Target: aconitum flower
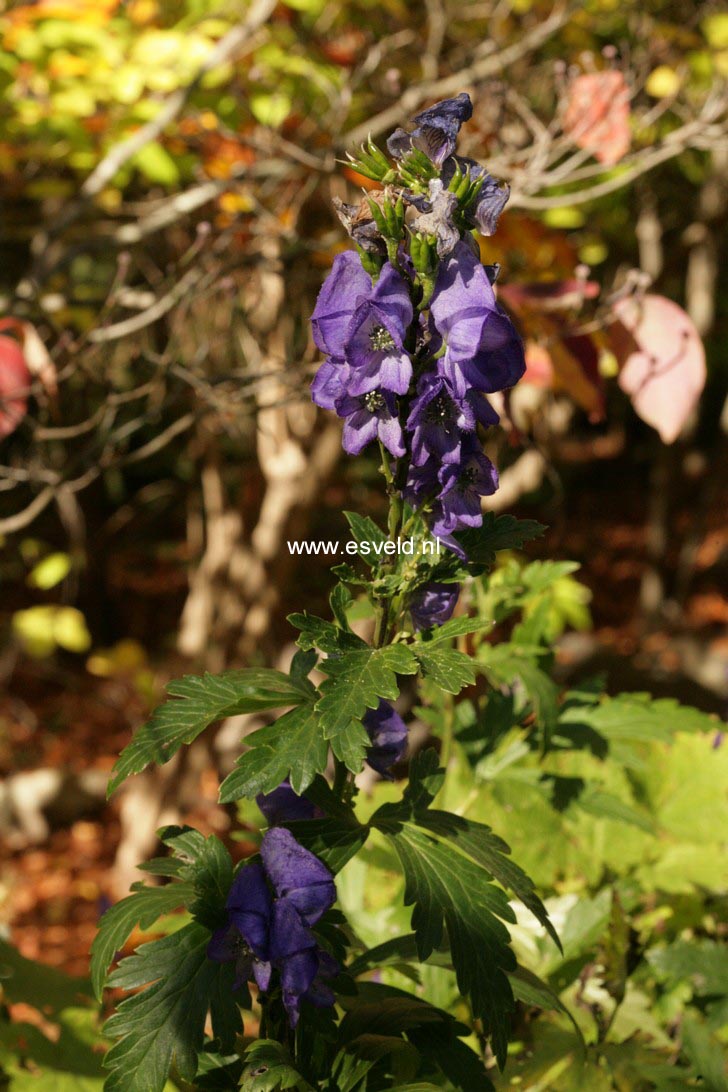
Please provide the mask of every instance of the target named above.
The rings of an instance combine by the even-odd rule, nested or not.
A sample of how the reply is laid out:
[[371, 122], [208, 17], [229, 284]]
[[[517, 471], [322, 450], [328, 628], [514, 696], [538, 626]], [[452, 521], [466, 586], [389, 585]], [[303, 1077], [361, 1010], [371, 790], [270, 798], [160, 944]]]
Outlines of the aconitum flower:
[[333, 994], [322, 980], [337, 973], [337, 963], [321, 948], [311, 928], [333, 904], [336, 895], [333, 877], [321, 861], [299, 844], [288, 830], [278, 826], [266, 832], [261, 844], [261, 860], [246, 865], [237, 873], [226, 902], [228, 922], [212, 934], [207, 951], [208, 957], [215, 962], [235, 962], [236, 988], [253, 978], [262, 992], [268, 991], [275, 971], [280, 980], [285, 1008], [292, 1026], [297, 1024], [301, 1000], [308, 1000], [315, 1004], [333, 1004]]
[[368, 710], [363, 719], [363, 724], [369, 735], [372, 744], [366, 754], [366, 762], [385, 779], [391, 779], [390, 768], [402, 759], [406, 752], [408, 735], [407, 728], [401, 717], [388, 702], [381, 699], [376, 709]]
[[464, 395], [471, 387], [484, 392], [491, 392], [514, 386], [525, 370], [525, 361], [521, 341], [509, 318], [498, 308], [491, 283], [484, 267], [466, 244], [461, 241], [440, 268], [431, 304], [431, 313], [438, 331], [446, 342], [447, 350], [439, 365], [458, 395]]
[[459, 131], [463, 123], [472, 117], [472, 104], [469, 96], [464, 92], [454, 98], [441, 101], [421, 112], [413, 118], [415, 128], [409, 133], [400, 128], [391, 135], [387, 142], [387, 147], [391, 155], [397, 160], [403, 159], [415, 148], [422, 152], [439, 168], [454, 152]]
[[415, 465], [422, 465], [432, 455], [444, 462], [457, 462], [460, 456], [460, 447], [465, 434], [474, 432], [478, 422], [487, 427], [498, 422], [499, 417], [486, 400], [476, 392], [470, 391], [461, 397], [457, 397], [449, 380], [437, 372], [424, 373], [417, 386], [417, 396], [412, 403], [407, 425], [412, 435], [412, 457]]
[[463, 528], [480, 526], [482, 522], [481, 497], [494, 494], [498, 486], [498, 476], [495, 467], [474, 442], [461, 463], [444, 464], [439, 474], [441, 489], [437, 501], [437, 515], [431, 526], [436, 535], [446, 535]]
[[400, 395], [407, 392], [412, 374], [412, 361], [404, 346], [405, 337], [413, 318], [413, 309], [409, 289], [401, 274], [389, 263], [385, 263], [370, 298], [358, 306], [353, 316], [346, 336], [345, 359], [350, 368], [347, 384], [349, 394], [356, 396], [376, 390], [391, 391]]
[[415, 630], [420, 630], [442, 624], [450, 618], [458, 601], [460, 589], [458, 584], [443, 584], [432, 582], [418, 589], [411, 597], [409, 603], [409, 608]]
[[340, 361], [344, 359], [350, 321], [358, 306], [372, 294], [371, 279], [364, 269], [358, 254], [353, 251], [345, 251], [335, 257], [331, 271], [320, 290], [311, 320], [314, 341], [319, 350]]
[[342, 441], [344, 450], [351, 455], [360, 453], [368, 443], [378, 438], [393, 456], [404, 456], [406, 452], [394, 394], [387, 390], [379, 391], [374, 390], [358, 397], [343, 395], [336, 403], [336, 413], [345, 419]]

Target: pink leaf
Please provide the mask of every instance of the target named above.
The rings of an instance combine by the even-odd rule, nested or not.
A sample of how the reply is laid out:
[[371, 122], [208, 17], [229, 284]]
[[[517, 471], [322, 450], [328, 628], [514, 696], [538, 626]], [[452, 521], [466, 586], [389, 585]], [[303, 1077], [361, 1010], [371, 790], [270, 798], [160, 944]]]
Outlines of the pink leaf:
[[23, 353], [17, 342], [9, 337], [0, 335], [0, 440], [9, 435], [15, 430], [27, 411], [27, 398], [31, 381], [31, 376]]
[[657, 295], [647, 295], [642, 298], [631, 297], [619, 300], [613, 308], [617, 319], [610, 329], [614, 351], [620, 363], [619, 385], [630, 397], [635, 410], [642, 419], [657, 430], [665, 443], [671, 443], [677, 438], [697, 403], [705, 384], [706, 374], [705, 352], [701, 339], [691, 319], [675, 302]]

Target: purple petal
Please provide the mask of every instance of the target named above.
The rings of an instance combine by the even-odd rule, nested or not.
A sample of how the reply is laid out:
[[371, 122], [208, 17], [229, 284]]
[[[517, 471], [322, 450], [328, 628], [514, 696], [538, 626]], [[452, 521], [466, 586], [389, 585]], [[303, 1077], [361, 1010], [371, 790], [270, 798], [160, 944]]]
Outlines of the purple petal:
[[279, 898], [286, 898], [295, 906], [306, 924], [313, 924], [334, 904], [336, 893], [332, 875], [323, 863], [316, 857], [297, 843], [293, 835], [283, 827], [270, 829], [263, 837], [260, 851], [264, 866]]
[[363, 268], [358, 254], [354, 251], [346, 251], [336, 256], [331, 271], [319, 293], [311, 320], [315, 344], [320, 350], [338, 358], [344, 357], [344, 346], [351, 317], [356, 309], [372, 292], [371, 279]]
[[311, 396], [314, 403], [324, 409], [334, 409], [336, 400], [344, 393], [346, 380], [348, 373], [348, 367], [344, 361], [340, 361], [329, 358], [322, 362], [311, 384]]

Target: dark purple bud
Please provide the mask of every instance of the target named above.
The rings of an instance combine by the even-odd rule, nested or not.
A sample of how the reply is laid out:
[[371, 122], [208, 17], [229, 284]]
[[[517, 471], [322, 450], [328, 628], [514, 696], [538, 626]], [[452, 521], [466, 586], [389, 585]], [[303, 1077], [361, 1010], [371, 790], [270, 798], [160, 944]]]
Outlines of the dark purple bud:
[[410, 612], [415, 629], [420, 630], [444, 623], [450, 618], [458, 601], [460, 589], [459, 584], [446, 584], [430, 583], [417, 590], [411, 597], [409, 605]]
[[441, 101], [421, 112], [413, 118], [414, 129], [408, 134], [402, 129], [398, 129], [388, 138], [387, 145], [390, 154], [397, 160], [403, 160], [409, 153], [413, 147], [423, 152], [437, 167], [441, 167], [446, 160], [453, 154], [461, 125], [472, 116], [472, 103], [467, 93], [462, 93], [454, 98]]
[[391, 779], [390, 768], [402, 759], [406, 752], [408, 735], [407, 728], [403, 720], [390, 704], [382, 699], [376, 709], [368, 710], [363, 719], [363, 723], [373, 745], [367, 750], [366, 761], [373, 769], [386, 779]]
[[312, 819], [322, 814], [320, 810], [303, 795], [297, 795], [287, 780], [280, 784], [277, 788], [266, 794], [259, 794], [256, 798], [256, 803], [270, 826], [274, 826], [294, 821]]

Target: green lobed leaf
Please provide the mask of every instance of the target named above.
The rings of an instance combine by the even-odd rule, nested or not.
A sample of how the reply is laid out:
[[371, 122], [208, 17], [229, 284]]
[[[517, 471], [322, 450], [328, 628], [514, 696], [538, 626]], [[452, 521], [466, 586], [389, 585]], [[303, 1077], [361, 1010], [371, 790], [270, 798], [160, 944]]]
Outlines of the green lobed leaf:
[[612, 697], [607, 697], [597, 703], [579, 705], [572, 704], [561, 710], [560, 724], [584, 726], [596, 731], [609, 741], [649, 742], [655, 740], [666, 740], [675, 732], [704, 732], [715, 731], [721, 725], [715, 718], [694, 708], [682, 705], [672, 698], [655, 699], [651, 695], [640, 693], [627, 693]]
[[299, 612], [287, 616], [288, 622], [300, 631], [297, 643], [300, 649], [305, 651], [317, 648], [328, 653], [338, 654], [348, 649], [365, 649], [369, 647], [361, 638], [331, 622], [305, 612]]
[[510, 937], [503, 921], [516, 921], [504, 892], [491, 883], [488, 873], [468, 858], [452, 852], [451, 848], [410, 823], [375, 817], [373, 822], [390, 840], [401, 862], [405, 876], [405, 904], [414, 904], [412, 923], [417, 940], [419, 959], [424, 962], [441, 943], [446, 928], [459, 988], [470, 997], [474, 1014], [482, 1020], [484, 1034], [492, 1038], [494, 1052], [501, 1066], [505, 1063], [508, 1037], [508, 1018], [515, 1005], [507, 973], [515, 968], [515, 959], [509, 945]]
[[294, 1089], [298, 1092], [310, 1092], [311, 1087], [295, 1068], [290, 1054], [282, 1044], [274, 1040], [258, 1039], [247, 1048], [244, 1057], [245, 1065], [240, 1086], [242, 1092], [279, 1092], [277, 1090]]
[[101, 919], [91, 950], [91, 973], [94, 992], [100, 1000], [109, 967], [117, 951], [121, 950], [136, 926], [147, 930], [163, 915], [182, 907], [187, 908], [200, 923], [211, 929], [221, 924], [220, 915], [232, 881], [233, 867], [230, 855], [220, 840], [214, 835], [207, 837], [191, 827], [170, 826], [158, 831], [161, 840], [172, 849], [175, 856], [162, 860], [174, 867], [174, 881], [164, 886], [151, 888], [139, 883], [133, 885], [131, 894], [107, 910]]
[[520, 520], [509, 514], [497, 514], [487, 511], [483, 516], [483, 522], [480, 528], [474, 528], [459, 532], [455, 536], [464, 550], [471, 565], [479, 567], [490, 567], [493, 563], [497, 551], [507, 549], [521, 549], [525, 543], [541, 536], [545, 530], [545, 526], [533, 520]]
[[457, 694], [465, 687], [474, 684], [476, 677], [476, 670], [470, 658], [457, 650], [449, 648], [433, 647], [429, 643], [413, 645], [413, 649], [419, 663], [423, 676], [448, 693]]
[[520, 684], [531, 701], [537, 723], [542, 730], [544, 745], [549, 743], [557, 727], [559, 715], [558, 699], [559, 691], [553, 680], [543, 671], [529, 654], [525, 647], [505, 643], [498, 645], [482, 645], [478, 651], [486, 675], [497, 685], [504, 683], [508, 685]]
[[421, 640], [422, 645], [429, 648], [440, 644], [445, 641], [450, 640], [462, 635], [467, 635], [492, 628], [493, 621], [475, 616], [466, 616], [451, 619], [433, 629], [426, 638]]
[[394, 699], [400, 694], [396, 674], [415, 674], [416, 660], [410, 649], [403, 645], [392, 645], [377, 649], [365, 645], [360, 649], [350, 649], [335, 657], [330, 657], [320, 666], [329, 676], [320, 687], [321, 697], [317, 705], [325, 738], [330, 740], [333, 751], [353, 773], [359, 772], [365, 751], [370, 741], [361, 724], [362, 718], [368, 709], [376, 708], [380, 698]]
[[235, 768], [222, 783], [220, 790], [220, 802], [227, 803], [245, 797], [253, 798], [260, 793], [267, 793], [273, 790], [288, 776], [295, 793], [302, 794], [317, 774], [325, 771], [328, 755], [328, 744], [324, 736], [320, 715], [312, 704], [305, 704], [291, 710], [274, 723], [258, 730], [246, 738], [245, 742], [250, 748], [237, 760]]
[[[381, 547], [387, 539], [386, 535], [371, 518], [360, 515], [354, 512], [345, 511], [344, 515], [349, 525], [354, 540], [359, 544], [366, 543]], [[376, 565], [378, 561], [378, 554], [360, 553], [359, 556], [364, 563], [371, 567]]]
[[508, 973], [514, 995], [518, 1001], [524, 1004], [546, 1010], [557, 1011], [567, 1016], [573, 1026], [583, 1050], [586, 1051], [586, 1045], [580, 1028], [573, 1015], [549, 984], [545, 982], [527, 968], [518, 965], [514, 970]]
[[108, 789], [109, 796], [131, 775], [140, 772], [153, 762], [162, 765], [169, 761], [182, 745], [191, 743], [211, 724], [225, 717], [311, 701], [316, 690], [306, 678], [291, 677], [272, 669], [253, 668], [226, 672], [219, 675], [187, 676], [169, 683], [166, 689], [171, 698], [157, 709], [149, 721], [138, 730], [131, 742], [122, 752], [114, 767]]
[[134, 884], [135, 890], [105, 912], [100, 921], [98, 930], [91, 947], [91, 978], [95, 995], [100, 1001], [103, 991], [108, 969], [114, 960], [115, 954], [122, 949], [135, 928], [148, 929], [164, 914], [172, 912], [191, 900], [194, 894], [193, 885], [186, 883], [174, 883], [161, 887], [148, 887]]
[[127, 990], [140, 990], [125, 999], [104, 1026], [108, 1037], [118, 1040], [105, 1056], [103, 1065], [110, 1071], [105, 1086], [106, 1092], [162, 1092], [172, 1067], [183, 1080], [192, 1081], [197, 1071], [199, 1054], [203, 1048], [206, 1022], [210, 1013], [215, 1036], [221, 1039], [223, 1051], [231, 1049], [235, 1034], [242, 1026], [233, 991], [234, 969], [231, 964], [219, 964], [208, 960], [206, 952], [210, 937], [209, 929], [192, 922], [177, 933], [141, 946], [135, 954], [123, 960], [109, 980], [110, 986]]

